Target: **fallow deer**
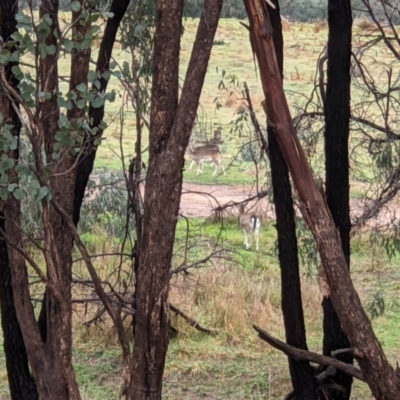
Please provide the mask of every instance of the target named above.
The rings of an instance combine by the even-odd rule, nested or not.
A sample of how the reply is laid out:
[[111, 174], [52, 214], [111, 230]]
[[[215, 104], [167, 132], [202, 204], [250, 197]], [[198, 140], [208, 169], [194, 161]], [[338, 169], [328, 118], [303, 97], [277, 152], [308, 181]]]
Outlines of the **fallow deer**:
[[194, 163], [197, 164], [197, 174], [203, 173], [202, 166], [203, 162], [212, 162], [216, 167], [214, 172], [212, 175], [216, 174], [219, 167], [220, 167], [225, 175], [225, 170], [222, 164], [222, 155], [220, 151], [218, 146], [214, 145], [206, 145], [195, 147], [190, 143], [188, 147], [188, 152], [190, 157], [192, 161], [188, 169], [191, 169]]
[[255, 214], [249, 214], [245, 213], [245, 208], [243, 204], [239, 204], [239, 223], [243, 230], [245, 239], [244, 244], [247, 250], [251, 248], [251, 239], [249, 243], [249, 237], [255, 237], [256, 241], [256, 250], [259, 251], [259, 232], [261, 225], [261, 217]]

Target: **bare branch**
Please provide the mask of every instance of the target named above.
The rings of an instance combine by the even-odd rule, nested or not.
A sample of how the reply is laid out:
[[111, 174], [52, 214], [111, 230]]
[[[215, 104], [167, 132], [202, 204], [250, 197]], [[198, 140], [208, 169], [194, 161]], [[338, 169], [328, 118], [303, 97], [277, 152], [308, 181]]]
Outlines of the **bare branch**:
[[76, 228], [70, 216], [66, 212], [66, 211], [59, 206], [57, 202], [53, 199], [51, 203], [59, 215], [63, 218], [71, 232], [74, 240], [84, 260], [93, 281], [96, 292], [114, 323], [117, 330], [119, 339], [122, 347], [124, 360], [130, 355], [130, 348], [128, 339], [120, 316], [113, 307], [102, 286], [101, 281], [91, 260], [91, 258], [85, 246], [81, 240]]
[[198, 322], [190, 317], [181, 310], [179, 309], [175, 306], [170, 303], [169, 304], [170, 309], [178, 315], [182, 317], [189, 325], [202, 332], [209, 334], [214, 334], [218, 332], [215, 330], [202, 327]]
[[296, 348], [278, 339], [273, 337], [265, 331], [259, 327], [253, 324], [253, 328], [258, 332], [261, 339], [265, 341], [273, 347], [283, 352], [283, 353], [297, 361], [309, 361], [317, 363], [321, 365], [332, 366], [362, 381], [366, 381], [365, 380], [362, 373], [359, 369], [355, 367], [350, 364], [345, 363], [334, 358], [322, 355], [316, 353], [301, 349]]

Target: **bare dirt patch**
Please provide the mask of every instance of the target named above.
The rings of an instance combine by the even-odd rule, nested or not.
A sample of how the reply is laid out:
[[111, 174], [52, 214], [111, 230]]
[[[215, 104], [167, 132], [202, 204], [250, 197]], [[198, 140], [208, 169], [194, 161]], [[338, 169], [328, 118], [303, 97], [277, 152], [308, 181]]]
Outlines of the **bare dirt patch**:
[[[202, 185], [190, 183], [183, 183], [180, 212], [183, 216], [192, 217], [208, 217], [216, 207], [241, 202], [254, 196], [257, 194], [256, 188], [248, 185], [233, 186], [227, 185]], [[383, 207], [381, 211], [373, 218], [368, 221], [366, 225], [372, 227], [381, 227], [400, 222], [399, 220], [400, 210], [400, 204], [396, 201], [392, 201]], [[366, 209], [373, 206], [373, 202], [366, 199], [351, 198], [350, 202], [351, 218], [353, 222], [361, 216]], [[269, 219], [274, 219], [275, 216], [271, 202], [267, 196], [257, 201], [254, 200], [249, 202], [248, 209], [257, 208]], [[235, 215], [237, 214], [237, 207], [229, 207], [229, 212]], [[299, 211], [296, 212], [300, 215]]]
[[[209, 217], [217, 207], [226, 208], [226, 214], [238, 215], [238, 211], [235, 205], [243, 201], [247, 202], [246, 211], [261, 213], [267, 219], [275, 219], [275, 215], [272, 203], [268, 196], [257, 198], [257, 189], [255, 185], [208, 185], [192, 183], [183, 183], [180, 208], [180, 214], [186, 217]], [[381, 228], [400, 223], [400, 203], [397, 198], [383, 206], [379, 213], [362, 225], [368, 228]], [[353, 225], [363, 213], [370, 208], [374, 208], [375, 204], [372, 200], [360, 198], [350, 198], [350, 212]], [[100, 187], [100, 182], [99, 175], [94, 174], [90, 178]], [[98, 194], [98, 187], [95, 191], [87, 195], [89, 199], [92, 199]], [[301, 216], [300, 212], [297, 208], [296, 215]], [[144, 192], [144, 185], [141, 189], [143, 196]]]

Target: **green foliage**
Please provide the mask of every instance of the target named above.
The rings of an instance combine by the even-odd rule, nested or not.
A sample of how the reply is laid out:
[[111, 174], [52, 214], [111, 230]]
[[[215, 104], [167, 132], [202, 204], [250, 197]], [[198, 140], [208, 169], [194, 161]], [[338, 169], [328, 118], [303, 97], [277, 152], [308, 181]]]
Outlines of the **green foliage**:
[[[327, 18], [327, 6], [326, 2], [319, 0], [316, 1], [310, 0], [295, 1], [291, 0], [281, 0], [280, 2], [281, 14], [287, 16], [293, 21], [306, 22], [325, 19]], [[230, 18], [245, 19], [248, 17], [242, 0], [225, 0], [223, 6], [221, 14], [221, 18]], [[201, 17], [202, 7], [205, 0], [189, 0], [185, 2], [184, 16], [188, 17], [197, 18]]]
[[[221, 16], [223, 18], [234, 18], [243, 19], [248, 18], [245, 9], [244, 4], [242, 0], [225, 0], [222, 7]], [[201, 16], [204, 0], [189, 0], [185, 2], [184, 16], [194, 18], [198, 18]]]
[[[0, 198], [6, 200], [11, 193], [16, 199], [20, 200], [26, 197], [30, 197], [36, 202], [46, 198], [49, 202], [51, 198], [51, 194], [47, 186], [42, 186], [33, 172], [33, 158], [28, 156], [29, 152], [31, 155], [31, 149], [27, 150], [29, 146], [25, 143], [20, 142], [20, 160], [16, 166], [15, 161], [8, 153], [11, 150], [15, 150], [18, 146], [18, 138], [12, 134], [13, 127], [8, 124], [2, 124], [3, 118], [0, 114], [0, 192]], [[10, 172], [12, 172], [13, 178], [9, 178]], [[15, 174], [18, 178], [18, 183], [15, 181]]]
[[223, 39], [221, 40], [214, 40], [213, 45], [216, 46], [221, 46], [225, 45], [225, 41]]
[[96, 170], [92, 176], [94, 176], [88, 185], [88, 190], [82, 207], [79, 228], [81, 233], [89, 233], [98, 228], [109, 237], [119, 240], [124, 239], [126, 235], [135, 231], [134, 220], [129, 217], [128, 201], [125, 180], [121, 173], [111, 172], [103, 170]]
[[382, 290], [378, 290], [367, 303], [366, 308], [369, 313], [370, 313], [371, 317], [371, 319], [374, 319], [380, 316], [384, 315], [385, 309], [385, 301], [384, 299]]
[[296, 218], [296, 231], [298, 243], [298, 252], [301, 264], [306, 268], [306, 273], [308, 277], [312, 277], [314, 275], [320, 259], [316, 244], [311, 232], [308, 228], [305, 222], [302, 218]]
[[123, 70], [125, 78], [129, 76], [134, 80], [140, 77], [150, 79], [152, 72], [151, 66], [152, 58], [152, 51], [154, 39], [156, 8], [157, 3], [156, 0], [152, 0], [144, 2], [132, 2], [129, 7], [124, 17], [121, 29], [121, 39], [122, 49], [126, 49], [130, 51], [132, 56], [132, 71], [129, 71], [129, 64], [124, 66]]
[[257, 162], [260, 160], [261, 156], [261, 152], [260, 147], [258, 141], [252, 141], [248, 143], [247, 143], [241, 147], [240, 153], [243, 161], [248, 162]]
[[289, 17], [293, 21], [304, 22], [308, 22], [318, 20], [327, 20], [327, 2], [320, 0], [313, 1], [307, 0], [293, 2], [292, 0], [285, 0], [280, 2], [281, 14]]
[[[90, 48], [100, 31], [100, 26], [94, 23], [102, 15], [98, 12], [93, 15], [89, 9], [80, 9], [80, 3], [75, 1], [70, 5], [73, 10], [80, 13], [78, 20], [72, 23], [86, 24], [89, 20], [93, 23], [84, 38], [71, 37], [70, 26], [66, 27], [64, 33], [54, 29], [53, 22], [48, 13], [34, 21], [29, 14], [25, 13], [21, 10], [16, 16], [18, 31], [13, 34], [12, 40], [0, 47], [0, 69], [11, 63], [18, 63], [21, 58], [30, 59], [32, 55], [36, 60], [35, 66], [39, 58], [43, 59], [50, 55], [60, 57], [69, 56], [72, 51], [80, 51]], [[96, 135], [99, 128], [91, 128], [88, 116], [75, 120], [69, 120], [66, 115], [67, 110], [71, 110], [74, 104], [77, 108], [87, 110], [90, 105], [95, 108], [102, 107], [107, 101], [112, 103], [115, 99], [115, 91], [106, 92], [100, 91], [100, 80], [110, 80], [111, 73], [107, 71], [98, 75], [93, 69], [88, 74], [89, 87], [84, 82], [71, 91], [65, 90], [66, 86], [60, 85], [60, 89], [57, 94], [57, 103], [60, 108], [60, 115], [58, 123], [59, 130], [53, 133], [55, 141], [52, 157], [53, 161], [58, 161], [64, 157], [73, 157], [81, 152], [81, 145], [84, 132]], [[23, 155], [15, 169], [19, 180], [19, 184], [9, 180], [8, 171], [14, 168], [14, 160], [7, 155], [8, 151], [17, 149], [17, 140], [12, 133], [13, 127], [2, 122], [4, 118], [0, 117], [1, 134], [0, 139], [0, 197], [5, 200], [11, 192], [18, 199], [26, 198], [28, 202], [46, 199], [51, 200], [51, 194], [47, 185], [41, 185], [34, 173], [36, 169], [35, 163], [41, 161], [30, 158], [27, 154]], [[25, 107], [31, 108], [32, 116], [36, 114], [42, 102], [50, 100], [55, 94], [45, 91], [41, 91], [38, 84], [41, 72], [33, 67], [26, 63], [13, 65], [11, 70], [18, 82], [18, 89]], [[27, 148], [31, 151], [29, 143], [22, 143], [27, 138], [22, 132], [21, 139], [21, 155]], [[47, 44], [46, 40], [50, 34], [54, 34], [58, 40], [57, 46]], [[33, 131], [38, 128], [30, 117], [27, 122], [27, 131]], [[40, 207], [34, 206], [32, 212], [36, 217]], [[43, 166], [47, 173], [51, 174], [51, 167]], [[101, 140], [97, 138], [93, 145], [98, 145]], [[30, 211], [25, 218], [30, 219]], [[103, 17], [109, 14], [104, 12]]]

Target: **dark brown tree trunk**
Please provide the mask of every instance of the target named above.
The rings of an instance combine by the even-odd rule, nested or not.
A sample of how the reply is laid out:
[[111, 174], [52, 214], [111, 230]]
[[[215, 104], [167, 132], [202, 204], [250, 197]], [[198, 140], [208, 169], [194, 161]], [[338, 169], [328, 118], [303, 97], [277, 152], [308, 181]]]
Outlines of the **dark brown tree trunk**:
[[[95, 109], [91, 104], [89, 107], [89, 118], [92, 128], [96, 126], [99, 130], [97, 134], [93, 136], [89, 134], [85, 137], [86, 145], [85, 152], [87, 154], [79, 164], [77, 170], [75, 188], [75, 194], [73, 218], [75, 225], [79, 224], [80, 212], [86, 188], [90, 175], [92, 171], [96, 155], [97, 147], [93, 145], [94, 140], [102, 136], [103, 131], [99, 127], [104, 118], [104, 105]], [[113, 13], [113, 17], [108, 19], [104, 31], [103, 38], [101, 42], [96, 65], [96, 72], [103, 73], [109, 70], [109, 66], [111, 59], [113, 48], [121, 21], [128, 7], [130, 0], [113, 0], [109, 11]], [[108, 79], [100, 78], [100, 85], [99, 92], [105, 92], [108, 85]]]
[[[329, 29], [328, 52], [327, 88], [324, 108], [325, 114], [326, 200], [336, 226], [340, 234], [343, 252], [348, 265], [350, 265], [350, 231], [349, 188], [349, 157], [348, 152], [350, 105], [350, 88], [351, 78], [350, 73], [351, 53], [352, 17], [350, 0], [328, 0], [328, 17]], [[332, 351], [350, 347], [349, 340], [342, 330], [340, 322], [329, 298], [324, 297], [322, 304], [324, 313], [323, 326], [324, 333], [323, 344], [323, 351], [324, 355], [330, 355]], [[333, 390], [328, 394], [332, 399], [341, 400], [348, 400], [351, 394], [352, 378], [339, 370], [332, 380], [342, 387], [344, 391]], [[352, 363], [353, 357], [351, 353], [343, 353], [335, 357], [347, 363]]]
[[[131, 377], [131, 386], [128, 390], [127, 400], [161, 399], [163, 373], [168, 345], [170, 324], [168, 303], [169, 281], [169, 270], [172, 254], [176, 222], [179, 204], [176, 199], [180, 196], [179, 176], [183, 174], [178, 166], [181, 162], [178, 155], [165, 154], [178, 106], [179, 56], [182, 25], [183, 0], [173, 0], [168, 3], [162, 0], [158, 1], [156, 27], [154, 42], [152, 100], [150, 130], [149, 164], [145, 189], [143, 227], [141, 242], [140, 256], [136, 287], [135, 341]], [[175, 178], [171, 174], [171, 170], [178, 174]]]
[[[100, 46], [98, 58], [95, 71], [103, 73], [108, 70], [114, 44], [119, 26], [129, 4], [130, 0], [113, 0], [110, 9], [114, 16], [108, 19], [106, 25], [102, 41]], [[86, 144], [85, 152], [88, 153], [77, 166], [74, 185], [75, 186], [73, 220], [76, 227], [80, 217], [80, 212], [88, 180], [93, 168], [97, 147], [93, 146], [93, 141], [102, 135], [102, 129], [99, 132], [95, 137], [88, 134], [84, 139]], [[81, 82], [87, 83], [87, 74], [89, 66], [90, 48], [79, 52], [73, 49], [72, 56], [70, 87], [71, 91]], [[43, 299], [41, 310], [38, 321], [43, 340], [45, 340], [47, 333], [47, 311], [46, 307], [48, 293], [47, 289]], [[98, 127], [102, 121], [104, 116], [104, 105], [95, 109], [91, 104], [89, 107], [89, 117], [92, 127]], [[68, 118], [81, 118], [85, 113], [84, 109], [79, 110], [75, 105], [72, 110], [68, 110]], [[77, 32], [83, 39], [88, 25], [83, 26], [79, 24], [75, 24], [73, 28], [74, 35]], [[108, 80], [101, 78], [99, 80], [101, 85], [99, 91], [106, 91]], [[80, 11], [71, 13], [74, 21], [79, 17]], [[84, 7], [85, 2], [81, 0], [80, 1]]]
[[222, 0], [206, 0], [203, 10], [178, 108], [179, 58], [184, 0], [159, 0], [158, 4], [153, 63], [153, 77], [150, 131], [149, 164], [145, 190], [143, 226], [136, 298], [137, 304], [135, 322], [135, 341], [130, 388], [127, 393], [127, 400], [161, 399], [163, 374], [169, 338], [170, 325], [168, 299], [169, 285], [169, 272], [172, 256], [182, 185], [182, 172], [184, 164], [184, 153], [188, 143], [196, 114], [205, 75], [222, 6]]
[[[13, 291], [7, 246], [4, 241], [0, 238], [0, 293], [1, 315], [1, 323], [4, 341], [3, 342], [10, 393], [12, 400], [38, 399], [37, 390], [29, 369], [27, 354], [22, 335], [18, 322], [14, 302]], [[0, 228], [5, 231], [4, 213], [0, 212]]]
[[[15, 247], [23, 248], [20, 229], [21, 211], [19, 202], [11, 196], [6, 205], [6, 227], [9, 253], [13, 263], [12, 280], [18, 320], [20, 324], [37, 389], [41, 399], [81, 399], [72, 364], [72, 317], [71, 301], [72, 235], [64, 221], [47, 200], [42, 200], [44, 235], [44, 255], [47, 271], [45, 303], [38, 327], [30, 300], [28, 280], [24, 257]], [[41, 152], [41, 146], [43, 142], [48, 166], [55, 165], [50, 178], [50, 186], [53, 199], [69, 214], [73, 214], [75, 177], [73, 165], [75, 158], [65, 155], [54, 165], [52, 156], [55, 142], [55, 135], [58, 130], [59, 108], [57, 103], [58, 83], [58, 71], [57, 64], [59, 53], [38, 58], [41, 91], [53, 94], [51, 98], [37, 103], [37, 109], [35, 115], [28, 113], [32, 131], [32, 143], [38, 178], [42, 186], [47, 185]], [[58, 18], [58, 0], [42, 0], [39, 12], [40, 16], [48, 15], [52, 20], [53, 29], [45, 40], [47, 45], [51, 45], [57, 49], [59, 35]], [[89, 59], [84, 51], [81, 55], [73, 54], [71, 84], [73, 89], [78, 83], [86, 82]], [[81, 111], [73, 108], [68, 114], [70, 120], [81, 117]], [[74, 34], [78, 30], [85, 31], [89, 25], [73, 27]]]
[[[278, 238], [279, 259], [281, 271], [281, 302], [287, 343], [301, 349], [307, 350], [305, 327], [302, 303], [295, 221], [295, 217], [289, 173], [275, 136], [273, 128], [269, 126], [268, 130], [269, 156], [270, 162]], [[308, 361], [295, 361], [289, 357], [289, 367], [293, 386], [297, 400], [309, 400], [318, 399], [317, 386], [314, 377], [314, 370]], [[273, 2], [277, 8], [270, 13], [273, 32], [273, 39], [281, 77], [283, 77], [283, 39], [279, 5], [277, 0]]]
[[[58, 392], [67, 399], [80, 399], [80, 395], [72, 365], [72, 320], [71, 291], [72, 269], [72, 235], [62, 218], [48, 202], [42, 202], [43, 213], [45, 257], [48, 280], [55, 283], [61, 295], [61, 301], [48, 289], [45, 297], [46, 303], [46, 334], [45, 345], [48, 359], [59, 386]], [[59, 91], [58, 82], [58, 51], [39, 60], [41, 90], [52, 94], [51, 98], [40, 103], [40, 112], [41, 134], [44, 144], [47, 165], [52, 165], [56, 133], [59, 129], [58, 124], [60, 113], [56, 95]], [[66, 154], [55, 164], [50, 179], [50, 187], [53, 199], [69, 214], [73, 214], [74, 196], [75, 171], [73, 167], [74, 159]], [[52, 21], [52, 30], [48, 35], [45, 42], [57, 49], [60, 35], [58, 19], [58, 0], [42, 0], [39, 10], [40, 17], [49, 16]], [[52, 373], [43, 369], [36, 372], [35, 380], [43, 378], [44, 373]], [[81, 78], [77, 70], [72, 68], [77, 77], [71, 75], [71, 82]], [[84, 64], [77, 67], [84, 68]], [[34, 155], [38, 160], [38, 153]], [[73, 58], [72, 63], [76, 64]], [[87, 73], [86, 68], [85, 82]]]
[[[12, 400], [39, 399], [34, 381], [29, 370], [28, 359], [20, 327], [18, 321], [15, 307], [9, 255], [6, 242], [0, 238], [0, 300], [1, 322], [4, 340], [3, 342], [10, 393]], [[6, 43], [16, 30], [17, 21], [15, 17], [18, 11], [18, 3], [14, 0], [4, 0], [0, 6], [0, 35]], [[19, 139], [21, 124], [19, 119], [9, 100], [0, 94], [0, 112], [3, 117], [3, 122], [13, 126], [13, 135]], [[6, 68], [6, 77], [15, 89], [18, 83], [15, 78], [11, 73], [11, 67], [17, 63], [10, 63]], [[6, 232], [5, 213], [1, 205], [0, 218], [0, 229]], [[18, 160], [18, 152], [9, 156], [11, 156]]]
[[286, 99], [284, 94], [272, 38], [272, 29], [267, 8], [267, 3], [263, 0], [246, 0], [246, 4], [250, 25], [251, 42], [259, 64], [261, 77], [265, 98], [265, 107], [269, 122], [275, 129], [277, 140], [288, 167], [299, 196], [301, 211], [314, 236], [321, 257], [322, 265], [319, 270], [321, 287], [330, 298], [344, 330], [354, 350], [354, 355], [358, 362], [364, 377], [376, 399], [381, 400], [396, 400], [400, 398], [400, 380], [389, 363], [374, 333], [368, 317], [363, 308], [360, 300], [351, 280], [347, 262], [343, 252], [340, 237], [325, 201], [325, 197], [320, 191], [313, 177], [305, 155], [295, 131]]
[[[23, 334], [32, 371], [40, 398], [44, 400], [62, 399], [81, 399], [72, 366], [71, 298], [72, 234], [67, 223], [60, 215], [74, 215], [76, 170], [74, 166], [75, 157], [65, 155], [57, 163], [53, 162], [52, 154], [54, 149], [55, 135], [58, 130], [59, 109], [57, 104], [58, 82], [57, 62], [59, 53], [38, 59], [41, 91], [53, 94], [51, 98], [37, 103], [36, 115], [28, 112], [32, 131], [32, 142], [39, 182], [47, 186], [40, 146], [44, 144], [47, 166], [55, 165], [50, 180], [50, 187], [53, 199], [57, 206], [42, 200], [44, 231], [44, 254], [47, 270], [47, 277], [41, 276], [47, 285], [43, 308], [37, 325], [30, 300], [28, 280], [24, 257], [17, 248], [23, 249], [20, 229], [21, 211], [19, 202], [11, 196], [6, 204], [6, 226], [9, 257], [13, 266], [12, 273], [12, 281], [18, 320]], [[70, 90], [74, 89], [79, 83], [87, 83], [90, 49], [79, 52], [73, 51], [72, 56]], [[52, 45], [57, 49], [59, 35], [58, 20], [58, 0], [42, 0], [40, 8], [40, 17], [47, 13], [52, 20], [54, 28], [46, 39], [46, 45]], [[103, 41], [100, 51], [105, 50], [98, 58], [103, 61], [102, 68], [108, 68], [111, 51], [107, 52], [112, 47], [122, 14], [116, 23], [107, 23], [109, 36]], [[79, 35], [83, 38], [91, 23], [75, 24], [72, 29], [77, 41]], [[67, 116], [70, 121], [84, 117], [84, 112], [76, 107], [68, 111]], [[122, 2], [115, 0], [113, 6], [117, 15], [121, 4], [125, 4], [124, 13], [129, 1]], [[79, 17], [80, 12], [72, 14], [74, 19]], [[81, 6], [85, 6], [87, 2], [80, 0]], [[102, 112], [97, 123], [98, 125], [103, 115]], [[6, 85], [8, 93], [10, 88]]]

